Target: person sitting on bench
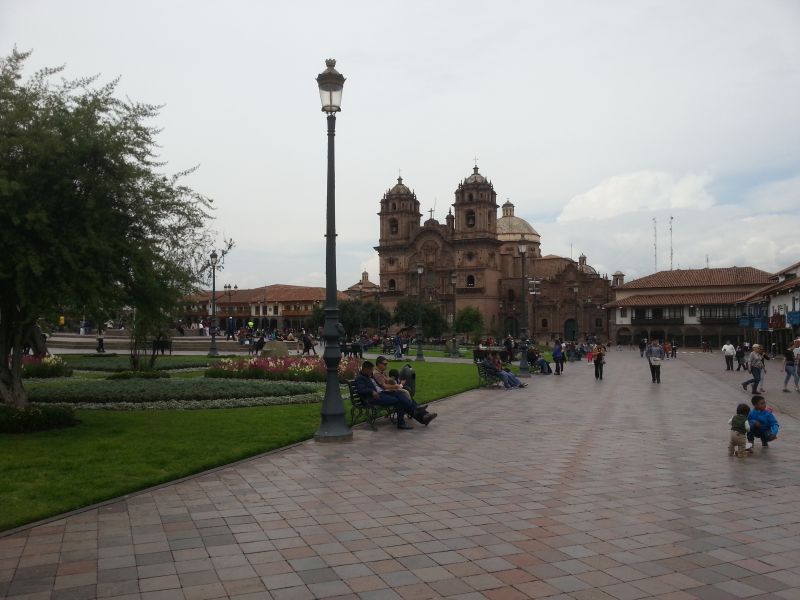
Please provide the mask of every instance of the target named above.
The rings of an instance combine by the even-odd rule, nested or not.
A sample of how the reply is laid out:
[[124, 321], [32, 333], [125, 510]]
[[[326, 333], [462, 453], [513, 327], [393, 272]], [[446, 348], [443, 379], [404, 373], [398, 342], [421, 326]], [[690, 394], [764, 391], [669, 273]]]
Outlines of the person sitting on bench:
[[493, 351], [491, 355], [487, 355], [482, 362], [487, 374], [487, 375], [500, 378], [505, 388], [527, 387], [527, 384], [520, 382], [518, 378], [512, 373], [503, 369], [497, 352]]
[[414, 428], [406, 423], [404, 418], [406, 414], [426, 426], [436, 417], [438, 413], [427, 413], [414, 402], [406, 392], [395, 390], [385, 390], [373, 379], [374, 365], [369, 361], [364, 361], [361, 369], [354, 382], [359, 395], [363, 399], [373, 404], [384, 406], [397, 406], [397, 428], [405, 430]]
[[541, 374], [551, 374], [553, 371], [549, 363], [538, 351], [535, 347], [529, 348], [527, 359], [528, 358], [529, 365], [538, 367]]

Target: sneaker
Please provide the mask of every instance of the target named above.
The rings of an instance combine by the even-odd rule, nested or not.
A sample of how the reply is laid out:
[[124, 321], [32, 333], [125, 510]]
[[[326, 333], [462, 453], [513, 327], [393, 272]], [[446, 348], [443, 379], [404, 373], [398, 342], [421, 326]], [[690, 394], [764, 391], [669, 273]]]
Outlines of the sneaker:
[[747, 385], [746, 383], [742, 383], [741, 385], [744, 391], [747, 391]]
[[787, 388], [783, 388], [782, 391], [786, 393], [790, 393], [790, 390]]
[[413, 429], [413, 426], [404, 422], [401, 422], [397, 424], [397, 429], [400, 430], [409, 430]]

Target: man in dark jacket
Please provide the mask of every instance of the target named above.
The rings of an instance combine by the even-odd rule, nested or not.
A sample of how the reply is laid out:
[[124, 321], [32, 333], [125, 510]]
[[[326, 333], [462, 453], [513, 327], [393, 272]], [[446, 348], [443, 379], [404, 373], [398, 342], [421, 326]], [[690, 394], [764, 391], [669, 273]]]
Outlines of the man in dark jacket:
[[374, 366], [370, 361], [364, 361], [361, 370], [355, 379], [355, 386], [361, 398], [373, 404], [397, 407], [397, 429], [413, 429], [411, 425], [406, 424], [404, 417], [407, 414], [422, 424], [427, 425], [436, 417], [437, 413], [427, 413], [416, 405], [406, 393], [383, 390], [372, 377]]

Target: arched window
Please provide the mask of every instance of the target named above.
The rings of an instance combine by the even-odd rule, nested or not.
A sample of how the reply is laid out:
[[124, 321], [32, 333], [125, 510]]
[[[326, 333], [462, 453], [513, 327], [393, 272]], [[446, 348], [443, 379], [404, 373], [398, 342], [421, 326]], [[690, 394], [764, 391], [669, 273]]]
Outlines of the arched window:
[[471, 261], [473, 260], [475, 256], [473, 252], [469, 251], [465, 253], [465, 256], [466, 260]]
[[469, 288], [474, 288], [475, 286], [475, 277], [472, 275], [468, 275], [466, 279], [466, 287]]
[[467, 227], [471, 228], [475, 226], [475, 211], [469, 209], [466, 213], [465, 218], [465, 222]]
[[470, 193], [468, 195], [468, 201], [472, 202], [473, 200], [473, 195], [474, 194]]
[[393, 279], [389, 279], [388, 283], [388, 287], [389, 291], [395, 291], [396, 289], [396, 281]]
[[510, 302], [514, 302], [515, 300], [515, 292], [513, 289], [509, 289], [507, 294], [509, 303]]
[[395, 219], [391, 219], [389, 223], [390, 229], [390, 234], [397, 234], [399, 230], [398, 221]]
[[548, 319], [544, 318], [541, 321], [541, 325], [542, 329], [547, 329], [548, 327]]
[[396, 261], [394, 257], [389, 257], [387, 260], [388, 265], [390, 266], [394, 266]]
[[394, 201], [391, 205], [391, 209], [396, 211], [397, 205]]

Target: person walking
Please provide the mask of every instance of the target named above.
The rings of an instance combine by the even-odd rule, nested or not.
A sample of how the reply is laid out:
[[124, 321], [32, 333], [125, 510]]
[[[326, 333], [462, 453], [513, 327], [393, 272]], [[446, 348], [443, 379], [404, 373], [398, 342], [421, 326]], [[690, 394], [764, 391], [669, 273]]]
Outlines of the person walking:
[[646, 349], [647, 349], [647, 341], [644, 337], [642, 340], [641, 338], [639, 345], [640, 353], [640, 357], [644, 357]]
[[604, 345], [598, 342], [594, 349], [594, 358], [593, 358], [595, 374], [595, 379], [598, 381], [602, 381], [606, 354], [606, 349]]
[[552, 354], [554, 362], [556, 367], [555, 374], [558, 375], [562, 374], [564, 370], [564, 357], [563, 346], [560, 339], [556, 339]]
[[735, 347], [731, 343], [729, 339], [724, 346], [723, 344], [721, 349], [725, 360], [726, 367], [726, 371], [733, 371], [733, 363], [736, 352]]
[[754, 395], [758, 393], [759, 386], [761, 379], [761, 372], [764, 366], [764, 362], [762, 354], [764, 348], [759, 344], [753, 344], [753, 349], [748, 358], [748, 364], [751, 376], [749, 380], [741, 383], [742, 388], [746, 393], [748, 385], [752, 384], [752, 394]]
[[661, 380], [661, 364], [664, 358], [664, 351], [657, 340], [653, 340], [651, 345], [645, 350], [645, 355], [648, 361], [650, 368], [652, 382], [660, 384]]
[[736, 371], [745, 370], [746, 372], [747, 368], [745, 362], [745, 351], [742, 345], [738, 344], [735, 350], [735, 357], [737, 362], [737, 366]]
[[[794, 380], [795, 391], [800, 392], [800, 377], [797, 371], [798, 367], [796, 358], [795, 357], [794, 348], [793, 346], [786, 349], [783, 354], [783, 369], [785, 373], [785, 377], [782, 392], [788, 392], [790, 391], [787, 386], [790, 379]], [[797, 344], [798, 340], [794, 342]]]

